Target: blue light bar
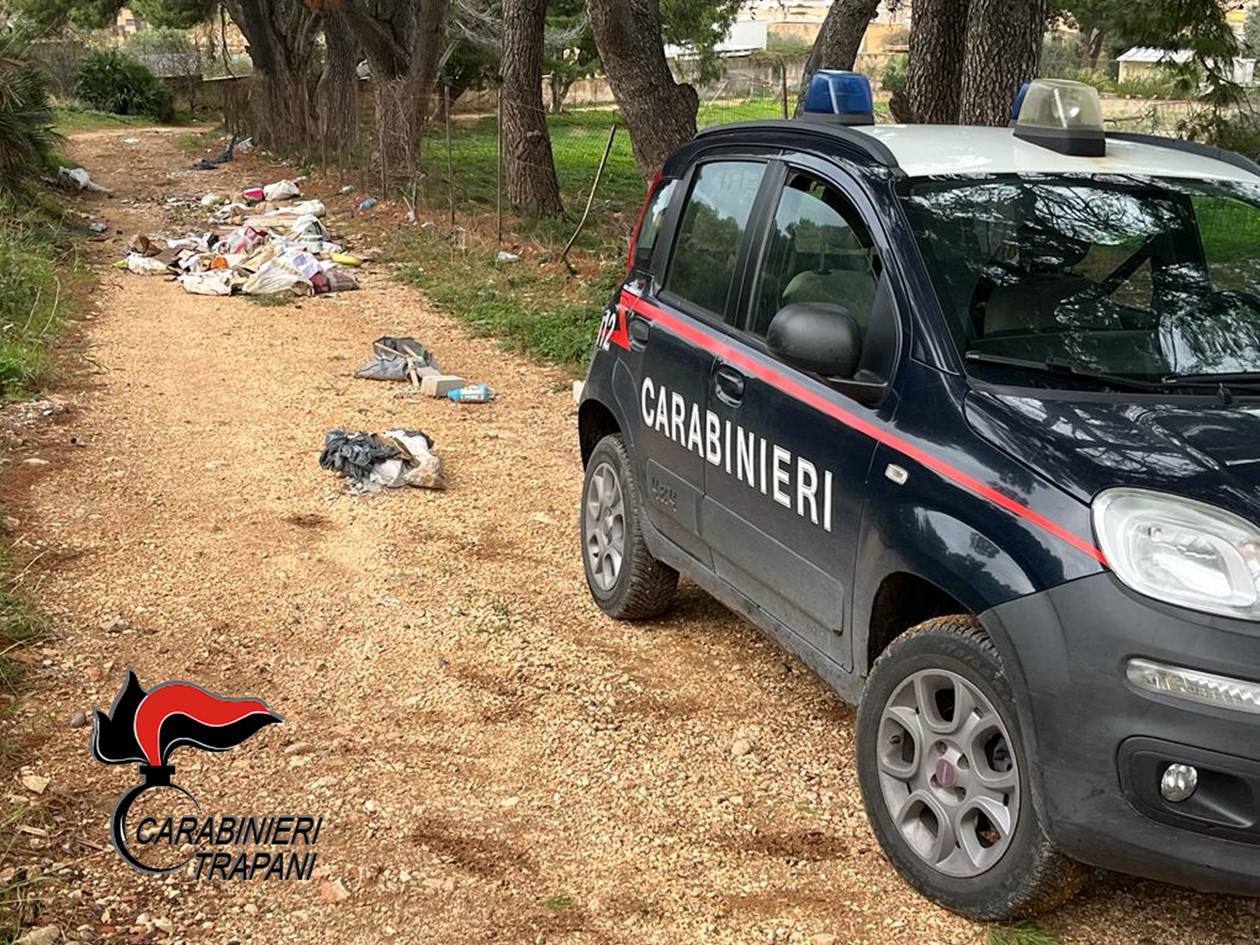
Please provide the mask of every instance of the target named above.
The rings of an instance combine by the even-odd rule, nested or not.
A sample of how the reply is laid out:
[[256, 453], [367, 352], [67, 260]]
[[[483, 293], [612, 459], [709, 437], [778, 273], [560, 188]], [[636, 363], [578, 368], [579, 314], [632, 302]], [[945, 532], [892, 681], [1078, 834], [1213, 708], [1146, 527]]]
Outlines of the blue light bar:
[[1010, 124], [1014, 125], [1018, 118], [1031, 82], [1024, 82], [1021, 86], [1015, 98], [1010, 115]]
[[849, 71], [831, 70], [818, 70], [812, 74], [801, 111], [808, 117], [827, 117], [845, 125], [867, 125], [874, 124], [873, 98], [870, 83], [865, 75]]

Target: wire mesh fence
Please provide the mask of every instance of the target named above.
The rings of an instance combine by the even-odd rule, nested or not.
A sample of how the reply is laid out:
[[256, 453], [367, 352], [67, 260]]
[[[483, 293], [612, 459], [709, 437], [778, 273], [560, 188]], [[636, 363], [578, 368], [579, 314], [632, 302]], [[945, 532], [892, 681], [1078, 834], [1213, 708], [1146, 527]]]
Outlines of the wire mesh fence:
[[[415, 191], [416, 211], [452, 226], [493, 226], [499, 236], [519, 218], [507, 198], [498, 91], [492, 87], [454, 108], [443, 105], [425, 131], [421, 149], [419, 183]], [[643, 196], [644, 182], [635, 165], [629, 134], [613, 101], [588, 94], [546, 115], [554, 163], [568, 224], [575, 222], [590, 200], [591, 233], [577, 244], [588, 249], [603, 249], [600, 231], [619, 232], [632, 223]], [[1103, 61], [1098, 68], [1084, 69], [1078, 56], [1045, 61], [1045, 75], [1088, 80], [1100, 90], [1108, 128], [1174, 135], [1195, 106], [1192, 100], [1178, 96], [1163, 70], [1122, 69], [1119, 61]], [[799, 70], [794, 64], [750, 74], [733, 74], [702, 86], [696, 124], [701, 128], [734, 121], [786, 117], [795, 110]], [[893, 121], [887, 105], [889, 94], [875, 78], [876, 122]], [[558, 235], [567, 222], [553, 224]]]
[[[425, 132], [421, 148], [421, 171], [416, 191], [417, 209], [435, 220], [444, 218], [450, 226], [466, 226], [475, 221], [485, 225], [490, 214], [497, 219], [496, 229], [501, 235], [505, 217], [510, 224], [516, 215], [507, 198], [500, 107], [495, 90], [474, 98], [475, 112], [441, 107]], [[614, 101], [579, 101], [546, 115], [552, 155], [567, 217], [576, 222], [590, 201], [591, 236], [577, 245], [598, 248], [599, 223], [611, 215], [637, 214], [645, 184], [635, 165], [631, 141]], [[743, 76], [713, 85], [701, 99], [697, 117], [698, 128], [749, 119], [784, 117], [795, 105], [785, 77], [764, 80]], [[438, 93], [445, 103], [448, 92]]]

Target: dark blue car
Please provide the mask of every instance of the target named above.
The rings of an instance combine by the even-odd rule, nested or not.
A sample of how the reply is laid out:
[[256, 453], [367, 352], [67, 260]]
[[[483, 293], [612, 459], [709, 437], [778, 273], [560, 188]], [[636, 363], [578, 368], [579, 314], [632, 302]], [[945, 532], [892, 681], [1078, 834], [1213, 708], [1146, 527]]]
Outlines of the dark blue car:
[[1072, 82], [1033, 82], [1010, 129], [874, 125], [862, 79], [834, 73], [815, 76], [804, 119], [727, 125], [704, 131], [671, 157], [651, 189], [633, 243], [626, 277], [605, 315], [579, 409], [581, 454], [587, 470], [580, 522], [588, 587], [601, 608], [618, 619], [653, 618], [666, 610], [681, 572], [793, 651], [858, 711], [857, 764], [868, 816], [887, 856], [907, 879], [932, 899], [973, 918], [1002, 919], [1055, 906], [1081, 887], [1090, 865], [1226, 893], [1260, 894], [1260, 166], [1234, 154], [1186, 142], [1103, 132], [1096, 94]]

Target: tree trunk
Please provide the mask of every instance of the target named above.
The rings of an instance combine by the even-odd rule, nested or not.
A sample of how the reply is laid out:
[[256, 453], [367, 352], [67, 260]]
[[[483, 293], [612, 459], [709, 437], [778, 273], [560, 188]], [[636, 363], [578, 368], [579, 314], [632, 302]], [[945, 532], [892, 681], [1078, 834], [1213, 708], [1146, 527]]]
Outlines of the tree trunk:
[[341, 154], [353, 151], [357, 144], [359, 132], [358, 83], [356, 68], [355, 43], [347, 22], [338, 12], [327, 12], [321, 17], [326, 50], [324, 67], [316, 89], [319, 135], [321, 147], [327, 153]]
[[314, 29], [317, 15], [295, 0], [226, 0], [225, 5], [228, 13], [246, 38], [255, 73], [250, 95], [250, 130], [258, 146], [282, 153], [302, 148], [313, 140], [317, 123], [313, 106], [311, 66], [314, 49]]
[[370, 163], [374, 176], [379, 175], [385, 186], [416, 177], [420, 154], [420, 137], [426, 122], [439, 60], [447, 0], [395, 0], [368, 5], [358, 0], [345, 0], [339, 8], [368, 60], [372, 74], [375, 124]]
[[552, 217], [562, 216], [564, 211], [560, 196], [541, 88], [544, 23], [547, 0], [504, 0], [502, 8], [503, 24], [502, 87], [502, 130], [508, 201], [514, 211], [524, 214]]
[[311, 114], [312, 86], [308, 76], [292, 70], [282, 59], [266, 71], [260, 71], [254, 76], [250, 97], [250, 133], [256, 145], [278, 154], [291, 153], [302, 149], [311, 142], [314, 118]]
[[1011, 108], [1020, 85], [1036, 76], [1045, 26], [1046, 0], [971, 0], [967, 20], [966, 52], [962, 73], [959, 119], [961, 124], [1001, 126], [1008, 124]]
[[918, 0], [915, 5], [910, 40], [906, 82], [904, 95], [897, 97], [892, 104], [895, 118], [901, 122], [953, 124], [958, 121], [964, 52], [967, 29], [969, 0]]
[[836, 0], [829, 10], [805, 64], [797, 99], [795, 113], [800, 115], [810, 78], [817, 69], [852, 70], [865, 32], [878, 10], [880, 0]]
[[612, 91], [629, 131], [636, 164], [646, 182], [660, 170], [668, 154], [695, 135], [699, 98], [693, 85], [674, 81], [664, 54], [659, 0], [586, 0], [597, 48]]

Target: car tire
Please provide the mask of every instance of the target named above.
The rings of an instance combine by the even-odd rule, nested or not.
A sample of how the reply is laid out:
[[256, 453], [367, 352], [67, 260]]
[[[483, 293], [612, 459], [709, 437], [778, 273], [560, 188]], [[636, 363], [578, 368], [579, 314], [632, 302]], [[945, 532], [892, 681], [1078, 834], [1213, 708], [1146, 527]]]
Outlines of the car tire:
[[611, 434], [601, 439], [592, 452], [587, 463], [582, 496], [581, 521], [582, 554], [588, 587], [598, 606], [612, 617], [627, 620], [649, 619], [662, 613], [672, 600], [679, 578], [676, 570], [656, 560], [648, 550], [642, 528], [643, 508], [637, 484], [632, 473], [628, 451], [620, 434]]
[[1088, 869], [1057, 852], [1047, 837], [1030, 793], [1028, 761], [1011, 690], [996, 648], [972, 616], [950, 616], [928, 620], [894, 640], [874, 664], [859, 706], [857, 729], [857, 770], [868, 818], [887, 857], [909, 883], [933, 901], [972, 919], [1004, 921], [1047, 911], [1072, 898], [1087, 879]]

